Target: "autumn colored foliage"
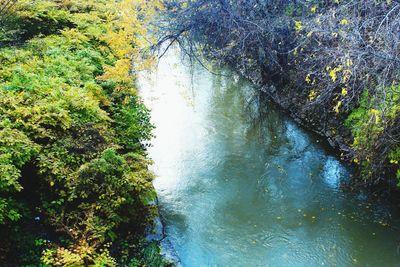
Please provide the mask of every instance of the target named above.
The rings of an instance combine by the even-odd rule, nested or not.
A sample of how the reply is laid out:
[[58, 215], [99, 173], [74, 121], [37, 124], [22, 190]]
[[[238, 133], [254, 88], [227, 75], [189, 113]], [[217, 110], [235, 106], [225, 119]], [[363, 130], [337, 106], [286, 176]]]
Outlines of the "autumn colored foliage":
[[353, 163], [360, 172], [358, 183], [374, 185], [378, 184], [393, 185], [400, 184], [400, 125], [399, 106], [400, 50], [399, 27], [400, 4], [396, 1], [348, 0], [321, 1], [317, 0], [304, 1], [286, 0], [269, 1], [265, 0], [223, 0], [219, 1], [205, 0], [189, 1], [169, 0], [165, 2], [166, 10], [164, 18], [159, 24], [161, 31], [159, 43], [179, 43], [185, 52], [198, 60], [202, 54], [217, 63], [229, 65], [257, 83], [273, 99], [311, 129], [325, 136], [333, 146], [337, 147], [343, 159]]
[[0, 233], [0, 266], [93, 266], [140, 265], [138, 246], [145, 228], [155, 212], [150, 204], [156, 198], [151, 182], [154, 176], [148, 169], [145, 141], [151, 138], [152, 127], [148, 111], [138, 96], [135, 81], [135, 71], [150, 67], [153, 58], [144, 56], [141, 52], [147, 43], [145, 39], [147, 21], [162, 7], [158, 1], [134, 0], [59, 0], [17, 1], [2, 20], [0, 39]]

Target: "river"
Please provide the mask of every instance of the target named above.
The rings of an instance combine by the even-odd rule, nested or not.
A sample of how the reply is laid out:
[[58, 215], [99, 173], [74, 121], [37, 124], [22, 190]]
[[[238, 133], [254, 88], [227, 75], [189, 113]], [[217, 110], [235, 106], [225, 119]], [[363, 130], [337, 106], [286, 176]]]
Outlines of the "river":
[[140, 74], [141, 93], [145, 102], [151, 109], [152, 121], [156, 127], [149, 155], [154, 161], [153, 170], [158, 176], [154, 183], [158, 195], [167, 235], [184, 266], [378, 266], [400, 266], [400, 216], [397, 210], [379, 202], [370, 202], [363, 193], [351, 193], [341, 189], [341, 184], [349, 179], [349, 171], [311, 135], [267, 101], [262, 100], [254, 87], [245, 80], [227, 70], [222, 71], [224, 76], [213, 75], [198, 65], [192, 66], [172, 49], [159, 63], [156, 71], [150, 74]]

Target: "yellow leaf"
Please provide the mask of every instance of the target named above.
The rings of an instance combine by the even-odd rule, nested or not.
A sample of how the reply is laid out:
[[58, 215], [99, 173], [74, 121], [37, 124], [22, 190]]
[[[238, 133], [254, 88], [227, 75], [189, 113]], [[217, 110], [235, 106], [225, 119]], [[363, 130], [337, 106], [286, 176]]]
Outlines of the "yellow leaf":
[[[337, 79], [337, 72], [339, 72], [343, 70], [343, 66], [339, 66], [335, 68], [330, 70], [329, 75], [331, 78], [334, 83]], [[328, 68], [327, 69], [328, 71]]]
[[302, 27], [302, 22], [300, 21], [295, 21], [294, 24], [295, 22], [294, 30], [298, 32], [302, 30], [303, 26]]
[[335, 82], [337, 78], [336, 71], [335, 70], [331, 70], [329, 73], [329, 75], [331, 78], [333, 82]]
[[316, 99], [317, 97], [317, 93], [313, 90], [311, 90], [309, 94], [309, 100], [312, 101]]
[[351, 70], [347, 69], [343, 71], [343, 77], [342, 82], [344, 83], [348, 82], [351, 77], [352, 73]]
[[307, 83], [311, 83], [311, 81], [310, 74], [308, 74], [305, 79], [305, 80]]
[[339, 110], [342, 104], [341, 100], [340, 102], [339, 100], [338, 102], [334, 108], [334, 111], [337, 113], [339, 113], [340, 110]]
[[340, 23], [342, 25], [348, 25], [349, 23], [350, 22], [346, 19], [342, 19]]
[[377, 125], [380, 121], [380, 111], [376, 109], [371, 109], [370, 112], [375, 118], [375, 122]]

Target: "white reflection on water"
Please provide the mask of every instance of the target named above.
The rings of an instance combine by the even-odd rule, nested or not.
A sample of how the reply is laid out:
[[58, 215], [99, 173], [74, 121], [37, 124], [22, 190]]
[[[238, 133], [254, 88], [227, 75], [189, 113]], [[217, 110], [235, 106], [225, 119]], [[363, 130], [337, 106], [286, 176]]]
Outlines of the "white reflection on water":
[[155, 136], [148, 153], [154, 161], [153, 171], [159, 176], [154, 183], [159, 196], [161, 211], [166, 222], [167, 233], [185, 266], [351, 266], [356, 262], [363, 266], [399, 266], [400, 257], [397, 251], [398, 231], [391, 228], [383, 228], [378, 222], [391, 216], [362, 200], [339, 190], [340, 182], [348, 176], [347, 171], [335, 158], [329, 155], [305, 132], [275, 109], [268, 105], [261, 109], [253, 99], [255, 89], [238, 76], [216, 77], [200, 68], [189, 69], [175, 52], [162, 59], [156, 72], [140, 77], [143, 98], [152, 111], [152, 121], [156, 125]]
[[338, 189], [339, 186], [343, 178], [347, 176], [347, 172], [345, 168], [342, 166], [338, 160], [331, 156], [329, 156], [324, 162], [323, 173], [322, 177], [327, 185], [334, 189]]

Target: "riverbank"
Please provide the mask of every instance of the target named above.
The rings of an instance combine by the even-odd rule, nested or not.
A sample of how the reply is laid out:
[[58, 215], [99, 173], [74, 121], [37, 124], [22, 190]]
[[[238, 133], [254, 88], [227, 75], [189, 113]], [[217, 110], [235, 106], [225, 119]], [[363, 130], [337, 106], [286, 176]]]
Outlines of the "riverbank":
[[178, 42], [189, 56], [198, 60], [200, 53], [221, 66], [228, 65], [248, 78], [300, 123], [322, 136], [339, 151], [339, 156], [358, 170], [353, 180], [355, 184], [365, 185], [378, 190], [383, 187], [395, 191], [400, 177], [400, 116], [400, 98], [398, 81], [400, 68], [399, 41], [392, 32], [397, 32], [399, 4], [394, 2], [380, 3], [373, 1], [334, 2], [315, 2], [279, 1], [273, 4], [267, 1], [250, 0], [239, 5], [228, 1], [195, 1], [187, 5], [167, 6], [165, 17], [169, 19], [169, 25], [159, 42]]
[[146, 231], [146, 239], [150, 244], [154, 244], [158, 247], [158, 251], [155, 256], [156, 260], [158, 258], [162, 259], [162, 262], [149, 262], [150, 266], [160, 266], [160, 264], [167, 267], [182, 267], [179, 257], [176, 252], [173, 246], [167, 237], [165, 221], [159, 211], [159, 202], [157, 197], [156, 200], [152, 204], [157, 211], [157, 215], [153, 218]]
[[[248, 80], [253, 84], [274, 103], [286, 113], [301, 126], [321, 137], [322, 141], [326, 143], [343, 163], [350, 166], [353, 172], [352, 177], [352, 183], [349, 184], [349, 188], [357, 190], [362, 189], [367, 189], [373, 198], [379, 196], [389, 200], [392, 204], [397, 204], [397, 200], [400, 193], [398, 189], [396, 179], [382, 177], [381, 175], [390, 175], [390, 169], [386, 170], [387, 165], [380, 167], [380, 174], [376, 178], [376, 180], [365, 174], [365, 165], [361, 164], [357, 159], [357, 152], [354, 147], [354, 136], [347, 122], [349, 115], [352, 111], [339, 114], [334, 111], [334, 107], [327, 108], [316, 105], [310, 104], [308, 91], [298, 87], [295, 80], [290, 80], [292, 73], [288, 72], [287, 76], [283, 75], [275, 77], [279, 82], [272, 81], [267, 74], [269, 70], [263, 68], [262, 64], [249, 63], [245, 64], [231, 60], [224, 63]], [[214, 57], [209, 60], [216, 60]]]
[[148, 159], [146, 142], [152, 137], [153, 126], [150, 122], [149, 111], [137, 94], [136, 72], [152, 66], [153, 58], [142, 53], [148, 21], [162, 8], [159, 1], [56, 1], [50, 0], [4, 2], [0, 12], [1, 25], [0, 40], [0, 180], [0, 266], [120, 266], [167, 265], [160, 255], [159, 243], [150, 243], [145, 240], [146, 229], [158, 213], [158, 207], [151, 204], [157, 196], [152, 183], [155, 175], [148, 169], [152, 162]]
[[[329, 119], [326, 114], [319, 114], [314, 110], [305, 104], [304, 97], [289, 92], [297, 89], [290, 86], [284, 86], [277, 85], [263, 78], [261, 66], [256, 66], [261, 69], [258, 71], [254, 71], [255, 66], [238, 66], [232, 63], [231, 68], [237, 71], [241, 75], [250, 81], [262, 92], [293, 119], [300, 125], [306, 129], [322, 137], [332, 149], [336, 150], [336, 151], [339, 156], [341, 151], [349, 151], [351, 148], [347, 145], [351, 139], [351, 132], [344, 127], [344, 122], [336, 120], [337, 118], [332, 117]], [[337, 129], [337, 131], [332, 131], [332, 129]], [[342, 156], [341, 160], [345, 160]]]

